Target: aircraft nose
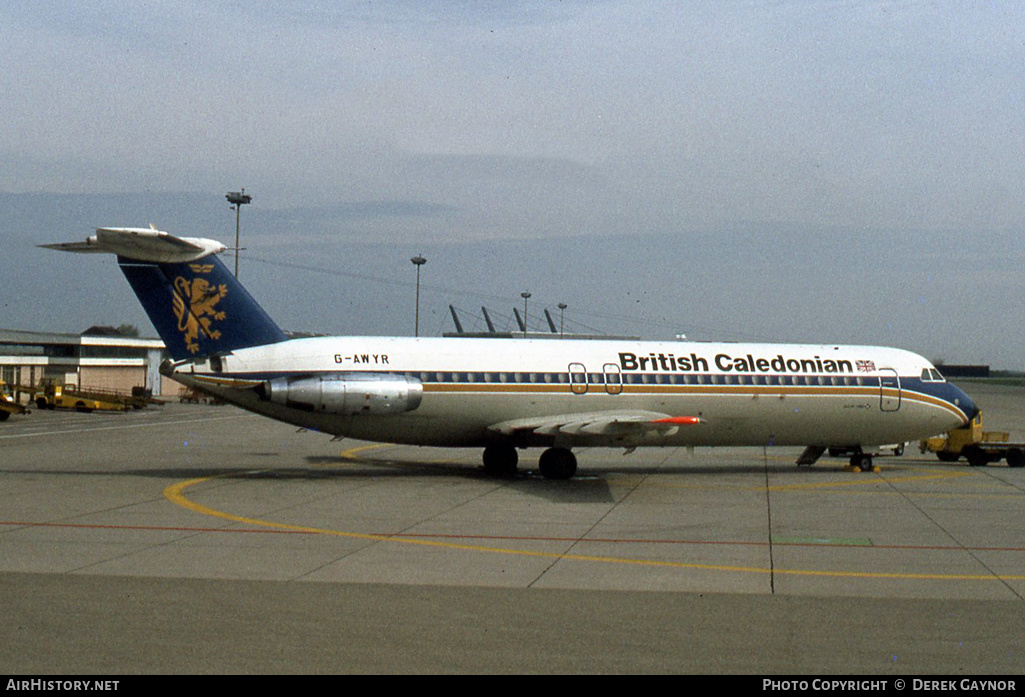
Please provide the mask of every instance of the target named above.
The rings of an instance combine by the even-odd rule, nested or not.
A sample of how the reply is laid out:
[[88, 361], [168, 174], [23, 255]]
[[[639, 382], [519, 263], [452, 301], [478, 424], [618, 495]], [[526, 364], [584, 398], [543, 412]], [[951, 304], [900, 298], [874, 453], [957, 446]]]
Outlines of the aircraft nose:
[[955, 386], [955, 392], [953, 396], [953, 403], [957, 406], [965, 413], [970, 421], [974, 420], [978, 415], [980, 410], [973, 400], [965, 392], [959, 388]]

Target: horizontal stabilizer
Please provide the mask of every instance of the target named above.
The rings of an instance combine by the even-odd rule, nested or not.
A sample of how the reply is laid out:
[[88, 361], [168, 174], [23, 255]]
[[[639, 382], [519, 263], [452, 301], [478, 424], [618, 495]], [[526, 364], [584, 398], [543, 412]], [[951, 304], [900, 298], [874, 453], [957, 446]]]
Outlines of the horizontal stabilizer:
[[60, 251], [92, 253], [103, 252], [117, 254], [119, 266], [135, 292], [174, 361], [228, 353], [234, 350], [286, 341], [287, 337], [231, 273], [216, 254], [227, 249], [221, 243], [205, 238], [181, 238], [153, 228], [98, 228], [95, 235], [82, 242], [51, 244], [39, 246]]
[[151, 227], [152, 228], [97, 228], [96, 235], [89, 237], [85, 242], [72, 242], [38, 245], [45, 248], [78, 253], [113, 253], [123, 258], [138, 261], [161, 263], [182, 263], [196, 260], [227, 250], [224, 245], [214, 240], [203, 238], [178, 237]]

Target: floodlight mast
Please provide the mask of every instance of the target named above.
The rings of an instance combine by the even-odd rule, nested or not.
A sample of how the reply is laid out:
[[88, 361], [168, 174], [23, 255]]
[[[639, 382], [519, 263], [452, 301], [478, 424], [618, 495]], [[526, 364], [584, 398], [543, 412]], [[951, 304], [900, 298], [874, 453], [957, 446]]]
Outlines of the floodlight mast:
[[527, 310], [528, 306], [528, 299], [533, 295], [529, 292], [525, 291], [520, 293], [524, 301], [524, 311], [523, 324], [524, 337], [525, 339], [528, 331], [528, 314]]
[[416, 266], [416, 289], [415, 312], [415, 331], [414, 336], [419, 337], [419, 317], [420, 295], [420, 267], [426, 263], [426, 259], [421, 255], [416, 255], [409, 260]]
[[240, 216], [241, 206], [250, 203], [252, 199], [252, 195], [246, 195], [244, 187], [239, 192], [228, 192], [225, 197], [231, 205], [231, 208], [236, 211], [236, 226], [235, 249], [235, 277], [238, 278], [239, 270], [239, 258], [241, 249], [240, 244]]

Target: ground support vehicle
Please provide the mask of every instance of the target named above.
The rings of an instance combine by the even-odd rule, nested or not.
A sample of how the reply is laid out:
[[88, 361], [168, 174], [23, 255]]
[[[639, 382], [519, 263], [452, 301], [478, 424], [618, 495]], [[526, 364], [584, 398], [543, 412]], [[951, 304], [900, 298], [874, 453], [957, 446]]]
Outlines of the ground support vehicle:
[[119, 411], [125, 411], [132, 408], [133, 397], [113, 391], [94, 389], [85, 390], [66, 386], [54, 380], [44, 380], [35, 395], [34, 401], [39, 409], [54, 409], [58, 408], [73, 409], [83, 412], [90, 412], [94, 410]]
[[24, 414], [29, 413], [26, 407], [15, 401], [7, 392], [5, 383], [0, 380], [0, 421], [4, 421], [8, 419], [11, 414]]
[[1025, 443], [1010, 441], [1008, 432], [996, 431], [983, 431], [982, 413], [980, 412], [970, 423], [944, 434], [920, 441], [920, 449], [921, 453], [934, 452], [941, 461], [954, 462], [963, 456], [971, 466], [980, 466], [1005, 460], [1009, 467], [1025, 467]]

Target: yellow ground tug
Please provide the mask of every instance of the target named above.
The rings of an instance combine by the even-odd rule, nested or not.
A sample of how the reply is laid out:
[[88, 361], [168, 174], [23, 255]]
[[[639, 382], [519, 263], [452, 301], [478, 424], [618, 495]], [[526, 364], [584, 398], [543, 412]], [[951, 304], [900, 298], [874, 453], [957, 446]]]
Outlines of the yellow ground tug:
[[1025, 443], [1013, 442], [1009, 440], [1009, 433], [1000, 431], [983, 431], [981, 411], [970, 423], [944, 434], [920, 441], [920, 449], [921, 453], [934, 452], [940, 460], [950, 462], [956, 461], [963, 456], [971, 466], [980, 466], [1005, 460], [1009, 467], [1025, 467]]
[[0, 380], [0, 421], [4, 421], [8, 419], [11, 414], [24, 414], [29, 413], [26, 407], [16, 402], [10, 395], [7, 390], [6, 383]]
[[92, 389], [82, 389], [66, 386], [53, 379], [44, 379], [35, 395], [34, 400], [38, 409], [53, 409], [57, 408], [72, 409], [83, 412], [90, 412], [96, 410], [119, 411], [125, 411], [133, 407], [133, 398], [129, 395], [125, 395], [112, 390]]

